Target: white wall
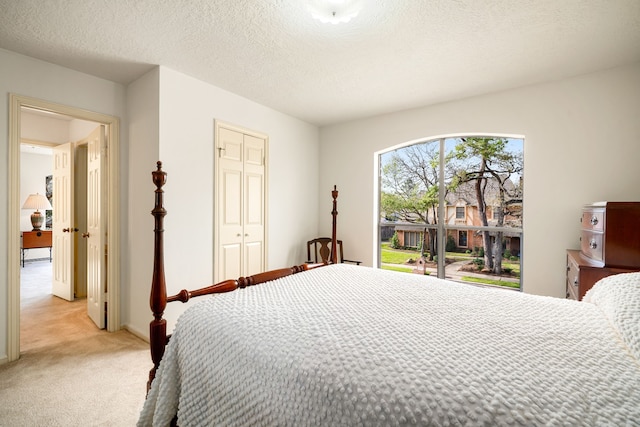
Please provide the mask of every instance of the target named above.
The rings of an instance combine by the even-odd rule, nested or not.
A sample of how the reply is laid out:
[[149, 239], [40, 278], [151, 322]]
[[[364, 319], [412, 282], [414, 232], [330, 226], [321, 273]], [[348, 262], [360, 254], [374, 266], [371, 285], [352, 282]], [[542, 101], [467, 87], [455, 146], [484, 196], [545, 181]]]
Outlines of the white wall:
[[122, 287], [123, 303], [121, 310], [121, 322], [134, 332], [140, 336], [148, 336], [148, 324], [151, 319], [149, 304], [150, 287], [153, 265], [153, 236], [154, 224], [151, 212], [154, 206], [154, 186], [151, 180], [151, 173], [156, 167], [156, 163], [159, 159], [159, 69], [155, 68], [129, 85], [127, 89], [127, 107], [129, 123], [129, 145], [128, 160], [129, 178], [131, 182], [128, 198], [128, 228], [127, 237], [123, 242], [122, 260], [126, 260], [129, 265], [128, 276]]
[[[321, 212], [330, 211], [330, 197], [325, 195], [335, 183], [340, 191], [338, 226], [339, 234], [349, 249], [348, 258], [362, 260], [370, 266], [373, 259], [373, 208], [374, 152], [407, 141], [441, 135], [468, 133], [489, 134], [496, 133], [525, 135], [523, 287], [525, 292], [561, 297], [565, 295], [566, 249], [579, 247], [579, 220], [581, 205], [598, 200], [640, 200], [640, 188], [637, 172], [640, 156], [640, 63], [630, 66], [545, 84], [538, 85], [331, 126], [321, 129]], [[326, 233], [330, 228], [330, 223], [321, 220], [320, 227]]]
[[22, 109], [20, 126], [21, 128], [21, 138], [45, 142], [58, 143], [62, 143], [69, 142], [69, 120], [63, 120], [30, 113], [28, 109]]
[[[140, 105], [133, 106], [133, 98], [141, 98], [140, 94], [129, 93], [131, 177], [132, 181], [130, 224], [136, 225], [136, 240], [143, 239], [140, 249], [131, 253], [131, 295], [127, 327], [133, 331], [147, 337], [150, 318], [148, 303], [152, 269], [150, 249], [153, 241], [153, 219], [150, 212], [153, 207], [153, 187], [150, 174], [157, 160], [161, 160], [168, 175], [165, 187], [165, 204], [167, 211], [164, 236], [167, 289], [170, 294], [187, 287], [191, 289], [211, 284], [213, 280], [214, 120], [220, 120], [269, 135], [268, 192], [268, 269], [302, 264], [306, 257], [305, 241], [318, 233], [318, 129], [314, 126], [165, 67], [160, 67], [153, 75], [153, 84], [159, 72], [159, 99], [148, 102], [154, 107], [159, 105], [159, 144], [153, 147], [153, 140], [145, 153], [138, 153], [138, 142], [146, 144], [152, 137], [140, 138], [132, 134], [142, 119], [135, 118], [140, 110], [148, 107]], [[166, 315], [170, 331], [177, 316], [186, 307], [173, 304], [167, 308]], [[140, 200], [140, 208], [133, 208], [134, 199]], [[152, 159], [150, 153], [159, 155]]]
[[[57, 103], [124, 118], [124, 99], [125, 91], [122, 85], [77, 72], [48, 63], [0, 49], [0, 116], [0, 179], [0, 237], [8, 234], [7, 214], [8, 200], [8, 97], [10, 93], [33, 97]], [[7, 240], [3, 237], [0, 240], [0, 362], [7, 357], [7, 295], [8, 287], [7, 264]], [[126, 132], [121, 137], [121, 146], [124, 150], [127, 146]], [[123, 226], [126, 230], [126, 217], [122, 214]], [[127, 194], [126, 187], [121, 187], [122, 194]], [[123, 118], [122, 127], [126, 130], [126, 122]], [[126, 173], [121, 182], [126, 185]], [[126, 203], [122, 203], [122, 208], [125, 213]]]

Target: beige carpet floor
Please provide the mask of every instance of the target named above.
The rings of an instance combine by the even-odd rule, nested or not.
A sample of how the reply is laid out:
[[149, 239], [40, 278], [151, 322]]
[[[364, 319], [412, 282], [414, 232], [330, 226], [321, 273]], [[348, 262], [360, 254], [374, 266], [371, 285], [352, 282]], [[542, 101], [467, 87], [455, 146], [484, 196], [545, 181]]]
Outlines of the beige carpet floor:
[[87, 316], [86, 299], [68, 302], [51, 295], [51, 264], [47, 260], [27, 263], [21, 272], [21, 358], [17, 361], [0, 365], [0, 426], [134, 426], [144, 401], [148, 371], [151, 366], [148, 344], [124, 330], [113, 333], [98, 329]]

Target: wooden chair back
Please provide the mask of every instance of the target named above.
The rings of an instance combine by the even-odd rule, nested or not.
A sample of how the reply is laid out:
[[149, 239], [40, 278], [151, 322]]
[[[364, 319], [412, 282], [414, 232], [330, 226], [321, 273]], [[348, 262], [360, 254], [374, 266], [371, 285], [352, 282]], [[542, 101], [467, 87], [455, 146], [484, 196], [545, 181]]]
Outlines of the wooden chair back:
[[[332, 256], [331, 251], [331, 247], [332, 239], [328, 237], [318, 237], [307, 242], [307, 263], [331, 263]], [[355, 261], [344, 259], [343, 242], [337, 239], [336, 243], [338, 253], [336, 258], [339, 263], [354, 263], [358, 265], [362, 262], [358, 261]]]

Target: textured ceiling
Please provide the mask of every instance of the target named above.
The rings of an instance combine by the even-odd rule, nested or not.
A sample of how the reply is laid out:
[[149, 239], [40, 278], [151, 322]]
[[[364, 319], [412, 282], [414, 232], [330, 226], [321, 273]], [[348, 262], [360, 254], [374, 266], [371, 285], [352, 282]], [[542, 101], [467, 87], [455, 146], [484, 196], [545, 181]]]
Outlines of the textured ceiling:
[[0, 47], [117, 82], [128, 84], [156, 65], [165, 66], [309, 122], [322, 125], [411, 108], [571, 76], [640, 61], [640, 0], [364, 0], [362, 12], [347, 24], [332, 25], [313, 20], [303, 0], [0, 0]]

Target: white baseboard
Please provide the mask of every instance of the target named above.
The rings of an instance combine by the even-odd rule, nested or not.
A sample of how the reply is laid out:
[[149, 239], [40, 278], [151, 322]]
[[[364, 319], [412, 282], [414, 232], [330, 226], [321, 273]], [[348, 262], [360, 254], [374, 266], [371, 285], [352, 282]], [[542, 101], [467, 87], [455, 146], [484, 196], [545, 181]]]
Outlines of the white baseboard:
[[149, 338], [148, 333], [144, 333], [133, 327], [129, 325], [123, 325], [122, 328], [141, 339], [147, 342], [151, 342]]

